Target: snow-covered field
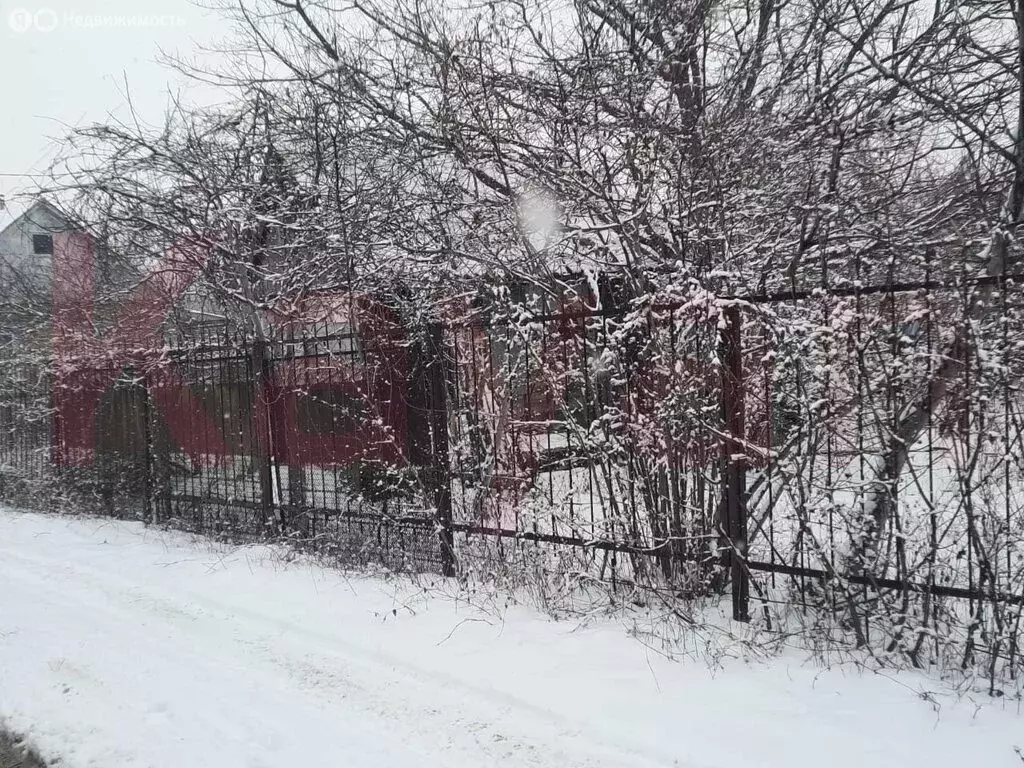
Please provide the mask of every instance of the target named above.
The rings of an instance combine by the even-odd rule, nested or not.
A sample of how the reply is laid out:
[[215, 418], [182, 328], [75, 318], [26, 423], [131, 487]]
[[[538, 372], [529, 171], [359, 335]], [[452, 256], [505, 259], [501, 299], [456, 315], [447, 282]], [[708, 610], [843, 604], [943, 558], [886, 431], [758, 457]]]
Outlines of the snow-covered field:
[[1024, 748], [1024, 718], [1013, 703], [974, 702], [938, 693], [931, 704], [917, 692], [941, 686], [921, 676], [860, 674], [850, 669], [821, 670], [792, 656], [761, 665], [733, 659], [714, 672], [698, 661], [673, 662], [649, 651], [614, 622], [555, 622], [522, 607], [486, 614], [445, 596], [427, 597], [409, 582], [348, 575], [299, 562], [283, 566], [278, 552], [260, 547], [226, 550], [134, 524], [0, 512], [0, 718], [68, 767], [145, 766], [415, 768], [435, 766], [618, 766], [766, 767], [874, 766], [1024, 766], [1014, 747]]

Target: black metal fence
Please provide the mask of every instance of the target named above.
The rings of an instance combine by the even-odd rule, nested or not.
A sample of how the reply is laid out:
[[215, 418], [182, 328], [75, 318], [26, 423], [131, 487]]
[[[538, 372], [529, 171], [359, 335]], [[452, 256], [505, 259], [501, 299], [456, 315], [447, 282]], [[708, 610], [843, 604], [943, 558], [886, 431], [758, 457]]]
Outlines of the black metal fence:
[[[351, 561], [446, 573], [513, 570], [584, 592], [593, 584], [677, 601], [729, 592], [735, 618], [844, 638], [925, 664], [938, 659], [974, 669], [984, 657], [991, 679], [1018, 673], [1024, 575], [1024, 341], [1019, 284], [1005, 276], [935, 279], [927, 270], [918, 280], [867, 288], [855, 277], [815, 291], [723, 298], [694, 286], [618, 303], [581, 282], [448, 306], [447, 319], [425, 327], [381, 330], [380, 320], [291, 324], [264, 341], [220, 324], [174, 334], [158, 359], [55, 379], [26, 364], [8, 364], [0, 419], [5, 485], [11, 497], [45, 486], [108, 513], [238, 536], [284, 536]], [[102, 389], [95, 408], [82, 404]]]

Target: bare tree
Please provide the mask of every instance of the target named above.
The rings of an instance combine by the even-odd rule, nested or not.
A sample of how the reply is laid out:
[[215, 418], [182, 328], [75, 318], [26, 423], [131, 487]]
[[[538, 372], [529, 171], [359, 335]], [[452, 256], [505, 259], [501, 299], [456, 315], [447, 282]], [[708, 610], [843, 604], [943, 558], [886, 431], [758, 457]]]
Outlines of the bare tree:
[[[520, 379], [557, 399], [565, 430], [595, 468], [607, 525], [664, 548], [699, 528], [720, 533], [722, 522], [684, 499], [685, 478], [666, 456], [693, 455], [708, 434], [729, 442], [707, 380], [723, 368], [715, 343], [729, 296], [752, 318], [751, 368], [764, 376], [762, 445], [742, 444], [767, 467], [753, 476], [750, 497], [754, 536], [777, 514], [791, 515], [793, 552], [814, 554], [860, 642], [868, 643], [861, 614], [877, 610], [876, 599], [857, 596], [851, 584], [895, 572], [907, 584], [916, 573], [935, 581], [942, 536], [906, 543], [926, 518], [900, 503], [902, 488], [917, 483], [914, 448], [945, 417], [952, 453], [964, 447], [955, 421], [1017, 363], [1004, 351], [1020, 329], [991, 312], [1001, 286], [1018, 268], [1016, 233], [1024, 203], [1021, 11], [1014, 3], [814, 0], [494, 2], [460, 7], [420, 0], [266, 1], [223, 5], [239, 36], [225, 68], [189, 73], [221, 84], [232, 97], [221, 111], [176, 108], [160, 131], [133, 124], [91, 127], [74, 138], [78, 214], [107, 230], [111, 247], [143, 262], [182, 238], [205, 244], [196, 291], [204, 312], [229, 316], [267, 344], [275, 338], [270, 316], [307, 311], [310, 297], [334, 290], [381, 297], [413, 327], [425, 319], [468, 322], [478, 336], [452, 345], [463, 361], [498, 369], [467, 429], [477, 518], [496, 505], [503, 465], [527, 489], [541, 460], [512, 426]], [[530, 322], [549, 307], [606, 314], [566, 332], [552, 364], [550, 343]], [[989, 534], [967, 529], [977, 552], [1006, 554], [1008, 533]], [[863, 299], [860, 290], [926, 283], [926, 294]], [[836, 446], [856, 457], [838, 479], [820, 463]], [[956, 473], [965, 489], [978, 477], [977, 457], [962, 455]], [[910, 652], [917, 654], [937, 610], [930, 602]], [[844, 530], [842, 544], [819, 535], [824, 516]], [[934, 286], [962, 289], [964, 301], [932, 297]], [[966, 416], [1010, 430], [1007, 407], [1002, 415]], [[1001, 338], [1002, 373], [985, 343]], [[891, 636], [904, 642], [906, 619], [893, 619]], [[468, 366], [455, 375], [463, 388], [472, 382]], [[482, 318], [508, 331], [487, 336]], [[579, 371], [595, 391], [579, 395]]]

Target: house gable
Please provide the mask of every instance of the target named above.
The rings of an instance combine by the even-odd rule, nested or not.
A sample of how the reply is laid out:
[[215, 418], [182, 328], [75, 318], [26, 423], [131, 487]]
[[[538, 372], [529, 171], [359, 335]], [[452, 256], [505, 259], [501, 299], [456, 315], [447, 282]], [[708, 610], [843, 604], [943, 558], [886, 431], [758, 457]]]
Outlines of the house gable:
[[25, 212], [18, 216], [0, 231], [0, 296], [7, 300], [14, 300], [27, 294], [39, 293], [38, 298], [44, 298], [52, 273], [52, 239], [54, 234], [76, 229], [70, 219], [45, 200], [36, 200]]

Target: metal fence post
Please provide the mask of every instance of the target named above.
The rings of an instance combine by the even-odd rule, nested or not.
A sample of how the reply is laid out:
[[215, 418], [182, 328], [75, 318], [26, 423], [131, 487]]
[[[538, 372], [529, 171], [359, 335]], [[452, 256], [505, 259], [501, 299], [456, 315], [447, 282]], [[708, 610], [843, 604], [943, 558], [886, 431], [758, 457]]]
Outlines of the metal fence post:
[[143, 447], [144, 454], [143, 501], [144, 515], [148, 522], [155, 524], [159, 523], [157, 498], [158, 493], [155, 487], [155, 478], [154, 435], [151, 400], [151, 396], [147, 387], [143, 384], [141, 401], [142, 409]]
[[274, 533], [280, 533], [276, 526], [273, 466], [273, 431], [270, 410], [270, 396], [268, 391], [270, 380], [270, 363], [266, 341], [260, 336], [252, 341], [250, 349], [251, 360], [252, 408], [261, 410], [255, 421], [261, 433], [254, 436], [254, 455], [259, 481], [262, 534], [267, 534], [270, 526], [274, 526]]
[[746, 459], [745, 452], [745, 424], [742, 355], [742, 319], [740, 309], [734, 305], [724, 309], [724, 326], [721, 331], [723, 357], [722, 394], [723, 417], [727, 436], [722, 442], [724, 473], [722, 510], [724, 518], [723, 525], [728, 541], [727, 561], [730, 567], [733, 619], [737, 621], [749, 621], [749, 574], [745, 564], [747, 553]]
[[440, 539], [442, 573], [446, 576], [453, 576], [455, 572], [454, 539], [452, 527], [452, 509], [447, 400], [448, 360], [444, 350], [443, 329], [441, 323], [431, 323], [427, 329], [427, 350], [426, 379], [428, 399], [431, 461], [431, 482], [434, 498], [435, 517]]

